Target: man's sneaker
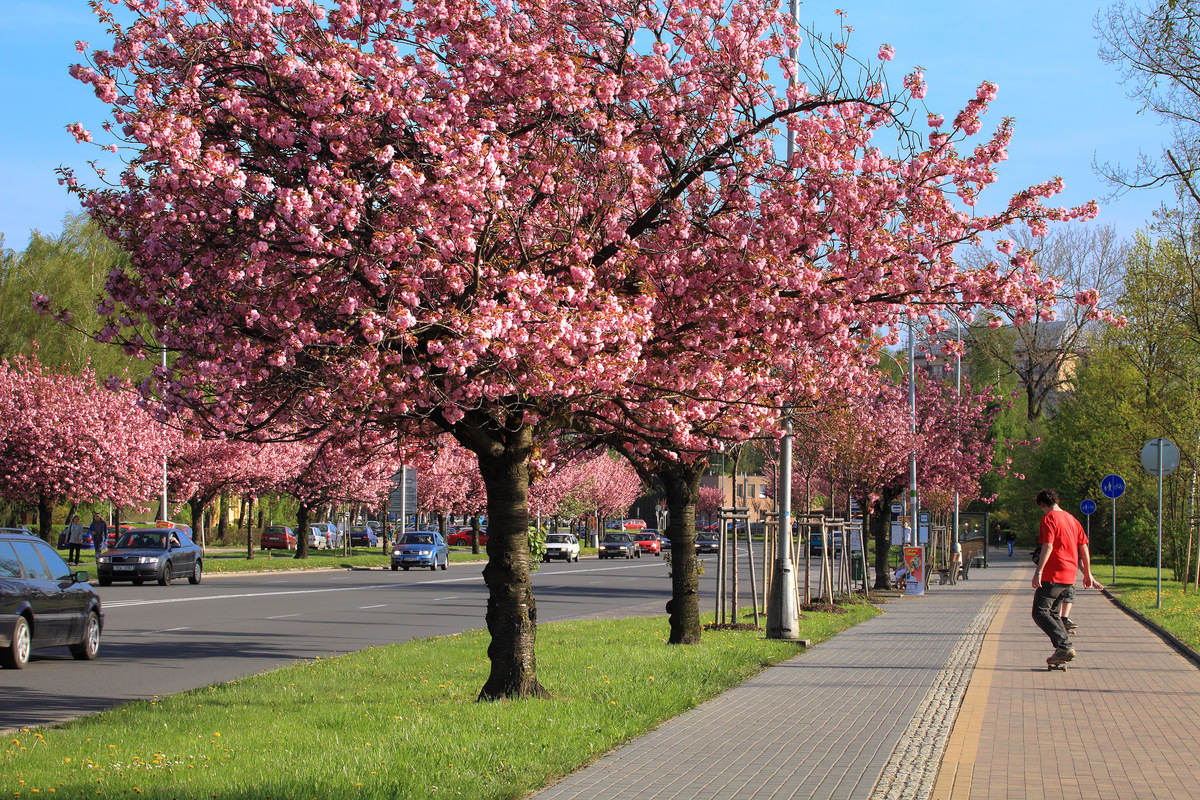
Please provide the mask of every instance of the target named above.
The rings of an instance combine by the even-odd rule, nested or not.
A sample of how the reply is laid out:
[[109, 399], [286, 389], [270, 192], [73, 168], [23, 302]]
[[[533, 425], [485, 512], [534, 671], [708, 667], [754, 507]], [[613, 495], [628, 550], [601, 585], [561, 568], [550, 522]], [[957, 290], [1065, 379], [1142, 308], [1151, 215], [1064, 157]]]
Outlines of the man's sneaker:
[[1051, 656], [1047, 658], [1047, 663], [1062, 663], [1070, 661], [1075, 658], [1076, 652], [1073, 647], [1058, 647]]
[[1063, 617], [1062, 621], [1064, 626], [1067, 632], [1070, 633], [1075, 632], [1078, 628], [1077, 624], [1072, 621], [1068, 618]]

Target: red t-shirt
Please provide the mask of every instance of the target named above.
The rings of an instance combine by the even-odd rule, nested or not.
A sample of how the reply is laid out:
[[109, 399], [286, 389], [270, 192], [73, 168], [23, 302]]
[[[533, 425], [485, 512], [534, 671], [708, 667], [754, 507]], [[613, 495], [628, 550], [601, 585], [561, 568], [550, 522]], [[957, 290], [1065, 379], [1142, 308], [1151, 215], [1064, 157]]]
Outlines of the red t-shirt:
[[1041, 580], [1045, 583], [1074, 584], [1080, 556], [1080, 548], [1089, 543], [1085, 531], [1071, 514], [1059, 508], [1046, 514], [1040, 522], [1039, 544], [1051, 543], [1052, 547], [1051, 553], [1044, 567]]

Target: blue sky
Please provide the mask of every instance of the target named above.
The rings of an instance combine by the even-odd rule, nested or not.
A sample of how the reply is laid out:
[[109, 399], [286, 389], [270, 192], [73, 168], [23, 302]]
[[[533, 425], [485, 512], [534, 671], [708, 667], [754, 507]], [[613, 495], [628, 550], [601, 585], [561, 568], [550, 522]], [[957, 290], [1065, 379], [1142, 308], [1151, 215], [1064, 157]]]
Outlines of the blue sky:
[[[800, 7], [801, 20], [832, 31], [838, 23], [833, 9], [843, 9], [854, 31], [850, 46], [858, 56], [871, 59], [881, 43], [890, 43], [897, 51], [889, 70], [896, 84], [910, 67], [921, 65], [931, 88], [925, 104], [950, 118], [973, 95], [980, 80], [996, 82], [1000, 91], [986, 122], [993, 126], [1004, 116], [1016, 118], [1015, 136], [999, 183], [985, 192], [993, 204], [1031, 184], [1059, 174], [1066, 179], [1065, 204], [1105, 198], [1112, 190], [1093, 174], [1092, 161], [1132, 163], [1140, 150], [1159, 153], [1165, 132], [1154, 119], [1137, 114], [1138, 106], [1127, 98], [1114, 69], [1098, 60], [1093, 18], [1105, 4], [1070, 0], [947, 3], [943, 0], [841, 0], [837, 2], [805, 2]], [[32, 229], [57, 234], [63, 216], [79, 207], [58, 183], [53, 170], [61, 164], [84, 171], [95, 150], [75, 143], [64, 127], [75, 120], [97, 131], [104, 109], [88, 90], [67, 76], [68, 65], [79, 60], [73, 44], [80, 39], [100, 46], [105, 36], [84, 0], [4, 0], [0, 23], [0, 107], [6, 111], [0, 124], [0, 228], [6, 248], [23, 249]], [[1145, 224], [1159, 205], [1172, 199], [1168, 192], [1135, 191], [1102, 206], [1100, 219], [1127, 236]]]

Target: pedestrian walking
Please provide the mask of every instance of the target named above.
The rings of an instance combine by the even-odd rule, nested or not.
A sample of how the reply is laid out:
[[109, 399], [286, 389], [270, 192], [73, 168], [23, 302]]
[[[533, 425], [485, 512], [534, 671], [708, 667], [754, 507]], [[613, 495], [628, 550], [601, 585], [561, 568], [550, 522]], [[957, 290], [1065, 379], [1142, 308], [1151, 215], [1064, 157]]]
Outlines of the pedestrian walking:
[[1061, 664], [1073, 659], [1076, 654], [1058, 609], [1069, 591], [1073, 591], [1078, 567], [1083, 566], [1083, 587], [1101, 589], [1105, 588], [1092, 577], [1087, 535], [1076, 519], [1059, 507], [1057, 493], [1044, 488], [1036, 497], [1037, 504], [1044, 512], [1039, 531], [1040, 555], [1031, 585], [1035, 589], [1032, 612], [1032, 617], [1040, 629], [1047, 634], [1056, 650], [1046, 661], [1050, 664]]
[[1007, 547], [1008, 554], [1010, 557], [1013, 555], [1016, 538], [1015, 532], [1009, 527], [1005, 532], [1004, 537]]
[[74, 514], [69, 523], [64, 529], [64, 533], [68, 547], [68, 564], [73, 565], [78, 565], [81, 554], [81, 550], [84, 538], [84, 529], [80, 522], [79, 514]]
[[108, 531], [106, 523], [99, 514], [94, 512], [92, 521], [89, 527], [91, 533], [95, 555], [98, 560], [102, 550], [107, 544]]

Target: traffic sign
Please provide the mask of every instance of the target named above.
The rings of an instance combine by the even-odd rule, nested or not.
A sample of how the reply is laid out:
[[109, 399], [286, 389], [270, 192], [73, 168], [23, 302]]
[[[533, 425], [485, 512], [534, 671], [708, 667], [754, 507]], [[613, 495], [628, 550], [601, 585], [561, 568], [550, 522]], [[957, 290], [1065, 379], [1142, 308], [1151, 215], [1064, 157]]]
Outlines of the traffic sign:
[[1148, 441], [1144, 446], [1141, 452], [1141, 463], [1145, 470], [1152, 475], [1158, 476], [1160, 463], [1163, 476], [1172, 474], [1179, 465], [1179, 451], [1175, 444], [1164, 438], [1156, 438]]
[[1081, 502], [1080, 508], [1082, 513], [1089, 516], [1097, 510], [1096, 502], [1090, 499], [1086, 499]]
[[1114, 474], [1110, 474], [1103, 479], [1101, 485], [1102, 492], [1105, 497], [1115, 500], [1124, 494], [1126, 486], [1125, 481], [1118, 475]]

